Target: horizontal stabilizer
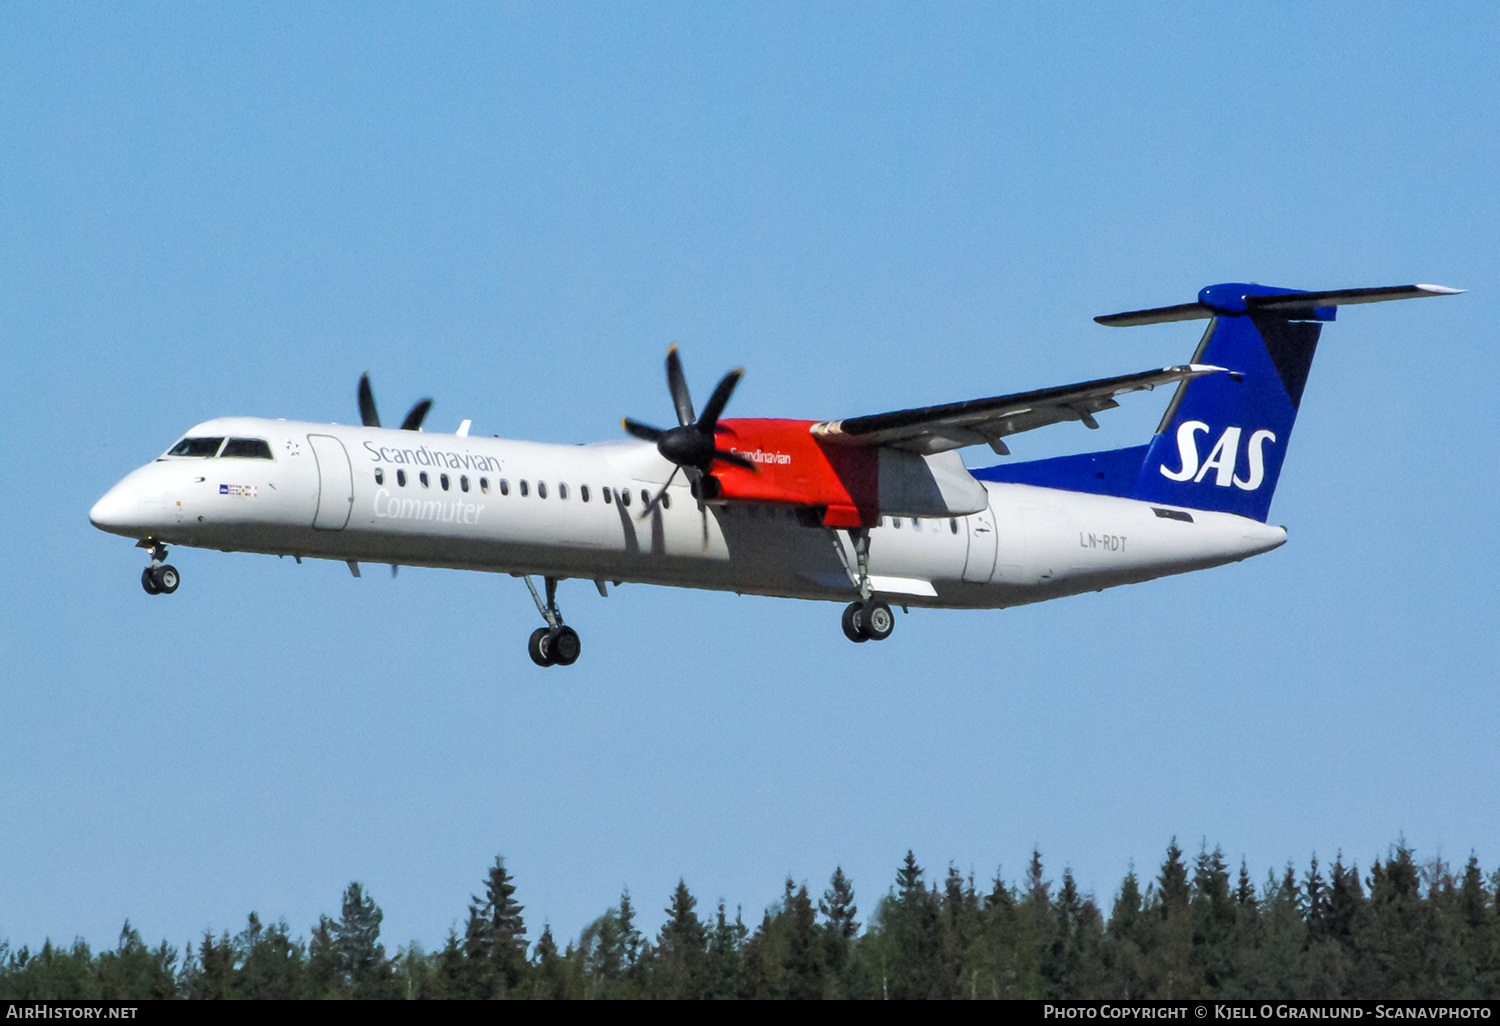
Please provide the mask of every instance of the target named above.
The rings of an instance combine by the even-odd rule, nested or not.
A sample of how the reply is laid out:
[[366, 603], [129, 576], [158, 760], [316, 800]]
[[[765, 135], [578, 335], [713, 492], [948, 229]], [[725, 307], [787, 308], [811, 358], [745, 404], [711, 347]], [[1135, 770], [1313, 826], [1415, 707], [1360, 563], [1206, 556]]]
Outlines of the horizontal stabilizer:
[[1098, 316], [1093, 319], [1101, 325], [1120, 327], [1209, 318], [1221, 314], [1234, 316], [1248, 312], [1281, 316], [1294, 320], [1333, 320], [1334, 307], [1392, 300], [1458, 294], [1464, 290], [1429, 284], [1420, 284], [1307, 292], [1266, 287], [1252, 284], [1240, 285], [1226, 284], [1207, 287], [1199, 293], [1199, 302]]
[[1190, 303], [1171, 306], [1094, 317], [1094, 321], [1105, 326], [1131, 326], [1209, 318], [1215, 315], [1213, 310], [1199, 303]]
[[1402, 299], [1459, 294], [1464, 290], [1429, 284], [1348, 289], [1276, 295], [1251, 295], [1244, 299], [1249, 310], [1283, 313], [1307, 311], [1317, 307], [1351, 305]]

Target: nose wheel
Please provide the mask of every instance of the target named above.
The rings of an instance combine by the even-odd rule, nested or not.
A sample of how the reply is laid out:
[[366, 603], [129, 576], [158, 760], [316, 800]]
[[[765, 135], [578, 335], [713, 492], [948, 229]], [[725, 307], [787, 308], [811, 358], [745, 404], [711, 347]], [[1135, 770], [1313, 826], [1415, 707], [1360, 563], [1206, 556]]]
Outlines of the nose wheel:
[[885, 602], [873, 599], [862, 602], [854, 602], [845, 608], [842, 618], [843, 632], [850, 641], [858, 643], [870, 640], [880, 641], [890, 636], [894, 627], [894, 618], [891, 608]]
[[574, 629], [565, 625], [556, 603], [557, 578], [545, 577], [546, 600], [544, 604], [529, 575], [525, 581], [547, 626], [536, 629], [530, 636], [528, 643], [528, 654], [536, 665], [544, 667], [556, 665], [567, 666], [573, 664], [581, 653], [581, 640]]
[[142, 570], [141, 581], [143, 589], [150, 595], [175, 593], [180, 583], [180, 575], [176, 568], [164, 562], [167, 556], [167, 549], [159, 543], [150, 544], [151, 565]]

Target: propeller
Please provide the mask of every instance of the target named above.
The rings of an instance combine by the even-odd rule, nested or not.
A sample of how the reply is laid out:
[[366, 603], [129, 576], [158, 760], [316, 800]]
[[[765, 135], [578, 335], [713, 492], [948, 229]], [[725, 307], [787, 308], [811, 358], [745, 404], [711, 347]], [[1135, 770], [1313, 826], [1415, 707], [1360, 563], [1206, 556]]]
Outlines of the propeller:
[[[362, 421], [365, 427], [381, 427], [368, 373], [361, 375], [358, 391], [358, 403]], [[423, 422], [433, 403], [433, 399], [425, 398], [416, 403], [408, 413], [401, 425], [401, 430], [420, 431]]]
[[666, 483], [640, 515], [640, 520], [649, 515], [661, 501], [679, 471], [684, 471], [698, 486], [700, 511], [703, 505], [701, 481], [710, 473], [713, 463], [718, 462], [754, 471], [759, 469], [752, 461], [736, 453], [717, 448], [715, 435], [719, 418], [744, 372], [742, 368], [733, 369], [721, 379], [700, 415], [696, 417], [676, 346], [669, 347], [666, 362], [668, 385], [679, 423], [677, 427], [664, 430], [625, 417], [622, 422], [624, 429], [634, 437], [656, 444], [659, 453], [675, 466]]

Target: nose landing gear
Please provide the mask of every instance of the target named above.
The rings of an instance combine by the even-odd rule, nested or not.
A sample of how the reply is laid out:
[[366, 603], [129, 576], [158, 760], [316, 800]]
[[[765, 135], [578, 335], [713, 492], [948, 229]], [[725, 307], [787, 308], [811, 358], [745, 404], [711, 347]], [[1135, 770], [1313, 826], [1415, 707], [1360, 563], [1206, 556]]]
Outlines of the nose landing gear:
[[534, 631], [529, 638], [528, 655], [537, 666], [570, 665], [575, 662], [581, 653], [581, 641], [576, 631], [564, 624], [556, 602], [557, 578], [545, 577], [546, 603], [542, 599], [529, 576], [523, 578], [547, 626]]
[[148, 547], [151, 557], [151, 564], [143, 570], [141, 578], [142, 587], [149, 594], [173, 594], [180, 584], [180, 575], [176, 568], [166, 563], [167, 548], [159, 542], [143, 542], [140, 547]]

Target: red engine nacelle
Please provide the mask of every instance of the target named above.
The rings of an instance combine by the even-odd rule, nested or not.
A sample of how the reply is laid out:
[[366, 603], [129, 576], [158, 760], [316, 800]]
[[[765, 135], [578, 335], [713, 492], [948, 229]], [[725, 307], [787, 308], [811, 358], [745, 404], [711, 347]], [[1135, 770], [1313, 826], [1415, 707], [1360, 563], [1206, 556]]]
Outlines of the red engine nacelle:
[[734, 500], [783, 503], [822, 508], [822, 524], [831, 527], [874, 527], [878, 519], [879, 456], [876, 448], [823, 443], [809, 432], [814, 421], [774, 419], [735, 419], [718, 421], [717, 448], [735, 451], [757, 464], [757, 472], [716, 462], [711, 475], [718, 485], [718, 497]]

